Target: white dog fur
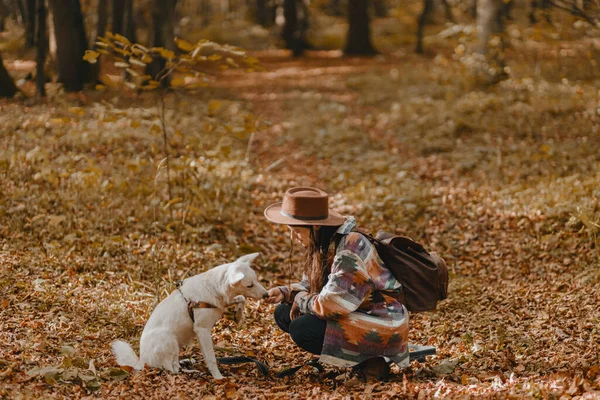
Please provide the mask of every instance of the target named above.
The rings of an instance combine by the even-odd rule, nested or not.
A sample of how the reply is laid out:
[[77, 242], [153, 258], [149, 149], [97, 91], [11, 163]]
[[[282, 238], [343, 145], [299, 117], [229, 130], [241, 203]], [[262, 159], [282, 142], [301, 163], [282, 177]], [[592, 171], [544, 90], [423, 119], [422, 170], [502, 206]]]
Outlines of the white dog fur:
[[[249, 265], [260, 253], [254, 253], [241, 257], [232, 263], [222, 265], [205, 272], [186, 279], [180, 288], [175, 290], [155, 308], [144, 328], [140, 341], [140, 355], [139, 359], [129, 344], [119, 340], [113, 342], [111, 347], [119, 365], [132, 367], [137, 370], [143, 369], [144, 365], [163, 368], [173, 373], [179, 373], [179, 351], [181, 347], [193, 343], [194, 333], [197, 336], [206, 365], [214, 379], [224, 379], [218, 368], [212, 342], [211, 329], [222, 315], [225, 307], [231, 304], [245, 302], [245, 296], [256, 299], [267, 298], [267, 290], [258, 282], [256, 274]], [[195, 322], [193, 322], [188, 311], [188, 302], [204, 302], [210, 304], [216, 308], [193, 308]]]

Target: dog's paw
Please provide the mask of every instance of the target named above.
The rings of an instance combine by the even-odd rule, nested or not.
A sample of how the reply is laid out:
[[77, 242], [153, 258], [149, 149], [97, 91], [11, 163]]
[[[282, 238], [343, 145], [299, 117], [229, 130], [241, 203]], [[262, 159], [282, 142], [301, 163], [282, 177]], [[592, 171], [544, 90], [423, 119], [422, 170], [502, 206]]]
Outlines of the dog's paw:
[[223, 377], [220, 373], [213, 375], [213, 379], [217, 381], [221, 381], [225, 379], [224, 375]]
[[231, 304], [243, 304], [246, 302], [246, 298], [242, 295], [238, 295], [233, 298]]
[[183, 359], [179, 360], [179, 364], [181, 368], [189, 370], [191, 370], [196, 363], [196, 361], [192, 358], [186, 358], [188, 359]]
[[244, 303], [240, 303], [236, 305], [234, 309], [234, 320], [237, 324], [241, 324], [243, 322], [244, 318], [245, 305]]

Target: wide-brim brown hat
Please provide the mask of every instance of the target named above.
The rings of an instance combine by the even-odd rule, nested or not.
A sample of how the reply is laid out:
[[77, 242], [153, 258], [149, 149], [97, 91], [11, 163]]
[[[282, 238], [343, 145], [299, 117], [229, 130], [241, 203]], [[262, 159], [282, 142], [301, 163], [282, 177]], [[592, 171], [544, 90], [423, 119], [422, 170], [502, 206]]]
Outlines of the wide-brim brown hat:
[[305, 187], [296, 187], [287, 190], [284, 196], [283, 202], [273, 204], [267, 207], [264, 212], [265, 217], [271, 222], [278, 224], [282, 224], [294, 226], [311, 225], [334, 226], [338, 226], [343, 224], [345, 220], [343, 216], [336, 212], [329, 209], [329, 197], [327, 193], [317, 188]]

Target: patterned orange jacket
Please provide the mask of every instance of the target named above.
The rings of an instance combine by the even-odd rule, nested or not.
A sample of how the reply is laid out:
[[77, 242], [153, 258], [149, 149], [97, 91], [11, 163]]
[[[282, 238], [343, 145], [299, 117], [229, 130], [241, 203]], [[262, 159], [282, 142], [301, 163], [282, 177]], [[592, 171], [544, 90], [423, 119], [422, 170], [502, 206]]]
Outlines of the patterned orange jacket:
[[339, 243], [327, 283], [319, 294], [310, 294], [306, 280], [285, 290], [283, 295], [288, 295], [291, 290], [302, 290], [294, 299], [302, 313], [309, 313], [327, 321], [327, 327], [320, 361], [340, 367], [349, 367], [373, 357], [386, 356], [400, 366], [405, 367], [409, 366], [408, 343], [409, 322], [407, 310], [399, 301], [401, 285], [383, 263], [371, 242], [361, 234], [352, 231], [356, 224], [355, 219], [351, 216], [336, 232], [344, 236]]

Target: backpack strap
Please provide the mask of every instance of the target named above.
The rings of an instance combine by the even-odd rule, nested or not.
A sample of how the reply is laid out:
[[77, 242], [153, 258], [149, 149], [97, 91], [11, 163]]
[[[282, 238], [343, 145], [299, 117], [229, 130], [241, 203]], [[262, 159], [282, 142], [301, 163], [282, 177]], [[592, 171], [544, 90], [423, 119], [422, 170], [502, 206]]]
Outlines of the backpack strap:
[[352, 232], [356, 232], [362, 235], [367, 238], [370, 242], [374, 244], [374, 243], [379, 240], [376, 238], [371, 234], [354, 227], [350, 232], [344, 233], [336, 233], [334, 236], [334, 245], [335, 243], [334, 253], [336, 252], [342, 239], [347, 235]]

